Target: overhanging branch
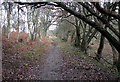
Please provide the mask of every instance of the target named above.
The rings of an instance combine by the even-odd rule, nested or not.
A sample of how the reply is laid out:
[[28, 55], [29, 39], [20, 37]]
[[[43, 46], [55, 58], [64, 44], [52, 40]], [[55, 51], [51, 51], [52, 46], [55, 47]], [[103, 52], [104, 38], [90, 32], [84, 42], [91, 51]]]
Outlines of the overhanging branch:
[[90, 25], [97, 30], [111, 42], [119, 53], [120, 53], [120, 45], [119, 41], [116, 40], [118, 39], [116, 39], [107, 31], [103, 28], [102, 27], [101, 25], [94, 22], [90, 20], [86, 17], [83, 15], [82, 15], [79, 13], [73, 10], [68, 7], [62, 2], [54, 2], [56, 3], [65, 10], [72, 14], [73, 15], [77, 17], [85, 22]]
[[105, 14], [109, 16], [111, 16], [115, 18], [120, 20], [120, 15], [112, 12], [113, 11], [108, 11], [101, 7], [98, 2], [94, 3], [93, 4], [99, 12]]

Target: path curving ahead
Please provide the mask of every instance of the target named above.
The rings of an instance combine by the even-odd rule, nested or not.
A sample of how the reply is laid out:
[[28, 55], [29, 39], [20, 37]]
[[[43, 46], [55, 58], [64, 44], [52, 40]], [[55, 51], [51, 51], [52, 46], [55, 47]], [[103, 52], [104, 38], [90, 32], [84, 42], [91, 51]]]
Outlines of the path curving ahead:
[[49, 52], [47, 58], [46, 58], [42, 68], [41, 71], [40, 77], [41, 75], [40, 79], [43, 80], [62, 80], [61, 67], [63, 64], [62, 58], [61, 54], [59, 50], [56, 46], [54, 40], [51, 40], [51, 43], [52, 47]]

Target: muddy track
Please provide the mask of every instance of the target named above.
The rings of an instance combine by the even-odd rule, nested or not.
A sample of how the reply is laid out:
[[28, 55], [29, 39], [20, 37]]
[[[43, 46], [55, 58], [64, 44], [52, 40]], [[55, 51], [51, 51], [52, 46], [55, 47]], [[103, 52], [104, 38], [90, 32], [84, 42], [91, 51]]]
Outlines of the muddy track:
[[52, 47], [51, 48], [46, 59], [45, 58], [44, 63], [42, 67], [40, 76], [39, 77], [40, 80], [62, 80], [61, 69], [61, 68], [63, 64], [63, 62], [61, 54], [59, 50], [56, 46], [54, 42], [51, 42]]

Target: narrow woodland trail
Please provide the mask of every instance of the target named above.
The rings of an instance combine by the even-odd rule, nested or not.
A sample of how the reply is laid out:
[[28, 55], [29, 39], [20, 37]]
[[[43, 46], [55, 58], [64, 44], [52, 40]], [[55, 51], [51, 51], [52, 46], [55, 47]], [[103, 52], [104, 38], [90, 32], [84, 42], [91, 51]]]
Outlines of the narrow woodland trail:
[[43, 66], [41, 70], [40, 79], [43, 80], [61, 80], [62, 78], [61, 71], [61, 67], [63, 64], [62, 57], [60, 52], [56, 46], [53, 40], [52, 39], [51, 45], [52, 43], [52, 48], [50, 50], [48, 54], [48, 56], [45, 60]]
[[[117, 76], [111, 73], [115, 71], [114, 69], [109, 72], [110, 71], [106, 71], [102, 68], [98, 68], [100, 67], [96, 64], [95, 64], [91, 61], [94, 61], [88, 57], [86, 56], [85, 56], [70, 54], [70, 53], [68, 54], [61, 51], [57, 48], [55, 43], [52, 39], [51, 41], [51, 44], [52, 46], [49, 51], [47, 55], [45, 55], [40, 63], [37, 63], [37, 67], [35, 64], [35, 68], [34, 66], [32, 73], [34, 74], [32, 76], [36, 78], [34, 79], [41, 80], [99, 80], [97, 79], [104, 80], [109, 80], [113, 79], [116, 80]], [[66, 54], [68, 55], [65, 55]], [[89, 58], [89, 61], [88, 59]]]

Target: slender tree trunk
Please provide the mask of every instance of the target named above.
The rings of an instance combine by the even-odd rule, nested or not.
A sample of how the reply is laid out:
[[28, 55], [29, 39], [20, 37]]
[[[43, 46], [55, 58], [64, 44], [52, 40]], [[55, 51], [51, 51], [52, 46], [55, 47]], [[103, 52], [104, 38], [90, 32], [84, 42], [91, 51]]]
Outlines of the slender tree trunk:
[[86, 37], [84, 37], [81, 44], [81, 51], [85, 52], [87, 55], [87, 46]]
[[[7, 36], [8, 34], [8, 40], [10, 37], [10, 12], [11, 11], [7, 10], [7, 15], [8, 25], [7, 29], [8, 33]], [[9, 7], [9, 9], [10, 9], [10, 8]]]
[[104, 46], [104, 42], [105, 38], [102, 34], [101, 37], [99, 47], [97, 51], [96, 59], [99, 61], [100, 61], [102, 54], [102, 53]]
[[85, 52], [86, 55], [87, 53], [87, 45], [85, 33], [84, 32], [83, 37], [81, 44], [81, 51]]
[[87, 52], [87, 48], [86, 35], [86, 31], [85, 33], [86, 29], [86, 24], [84, 24], [83, 31], [83, 33], [81, 45], [81, 51], [85, 52], [86, 54]]
[[41, 34], [39, 32], [38, 35], [39, 33], [39, 38], [41, 38]]
[[76, 32], [75, 45], [76, 47], [80, 47], [80, 29], [77, 25], [76, 28]]
[[37, 37], [37, 33], [36, 32], [35, 37], [34, 41], [35, 41]]
[[[117, 68], [120, 75], [120, 53], [119, 53], [117, 65]], [[119, 32], [119, 36], [120, 34], [120, 19], [118, 22]], [[120, 1], [118, 2], [119, 4], [119, 15], [120, 13]], [[119, 41], [120, 43], [120, 39], [119, 37]]]
[[17, 41], [18, 43], [19, 37], [19, 4], [18, 6], [18, 30]]
[[[29, 17], [29, 7], [27, 5], [27, 21], [28, 29], [30, 32], [30, 28]], [[28, 34], [27, 41], [29, 41], [31, 36], [31, 32], [29, 33]]]
[[27, 43], [29, 40], [29, 34], [28, 32], [27, 39]]
[[87, 41], [88, 45], [89, 45], [89, 44], [97, 32], [97, 30], [95, 30], [89, 37]]
[[76, 36], [75, 37], [75, 41], [74, 45], [77, 47], [80, 47], [80, 28], [79, 24], [80, 20], [78, 20], [75, 16], [75, 30]]
[[47, 29], [45, 29], [44, 32], [44, 37], [48, 36], [47, 35]]
[[35, 40], [34, 39], [34, 33], [31, 33], [31, 41]]
[[74, 41], [74, 39], [73, 41], [74, 37], [75, 31], [70, 32], [72, 33], [71, 36], [71, 43]]

